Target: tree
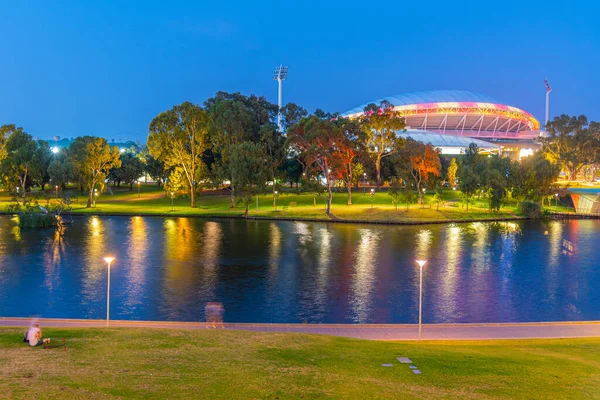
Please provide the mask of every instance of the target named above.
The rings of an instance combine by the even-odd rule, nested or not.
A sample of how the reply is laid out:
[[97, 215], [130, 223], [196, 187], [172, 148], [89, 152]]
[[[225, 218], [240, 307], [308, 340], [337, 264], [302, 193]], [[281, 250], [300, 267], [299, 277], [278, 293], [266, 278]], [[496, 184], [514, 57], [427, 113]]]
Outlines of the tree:
[[166, 168], [164, 163], [151, 155], [145, 146], [140, 154], [140, 158], [143, 164], [143, 169], [146, 174], [156, 181], [159, 188], [161, 185], [169, 175], [171, 171], [170, 169]]
[[54, 155], [47, 169], [48, 175], [53, 185], [58, 186], [64, 189], [67, 183], [71, 181], [73, 176], [72, 171], [72, 164], [67, 161], [65, 155]]
[[109, 176], [119, 187], [121, 182], [128, 184], [130, 191], [133, 190], [133, 186], [137, 180], [141, 177], [144, 171], [144, 165], [134, 153], [130, 152], [126, 152], [121, 155], [121, 167], [111, 169]]
[[214, 159], [213, 176], [217, 181], [230, 180], [231, 208], [235, 207], [235, 180], [232, 175], [232, 167], [230, 163], [230, 154], [234, 145], [247, 141], [257, 143], [263, 141], [269, 147], [275, 169], [280, 163], [282, 158], [278, 158], [282, 153], [280, 146], [284, 143], [281, 133], [276, 130], [275, 121], [278, 110], [277, 106], [267, 101], [264, 97], [246, 96], [236, 93], [218, 92], [215, 97], [207, 100], [205, 105], [210, 114], [211, 120], [211, 138], [213, 145], [213, 155]]
[[448, 168], [447, 174], [448, 180], [449, 185], [453, 187], [456, 186], [456, 180], [458, 168], [458, 165], [455, 158], [452, 158], [452, 159]]
[[466, 204], [466, 213], [469, 209], [469, 203], [472, 197], [479, 191], [480, 183], [479, 175], [474, 171], [474, 167], [467, 165], [463, 165], [460, 170], [459, 186], [462, 193], [463, 199]]
[[402, 195], [402, 190], [401, 179], [395, 178], [391, 180], [393, 181], [392, 182], [388, 191], [388, 195], [392, 196], [392, 201], [395, 206], [396, 211], [397, 210], [398, 204], [401, 199]]
[[48, 142], [41, 140], [37, 142], [37, 149], [35, 150], [34, 159], [32, 167], [32, 178], [41, 188], [43, 192], [45, 189], [45, 185], [50, 181], [50, 177], [48, 173], [48, 168], [53, 158], [53, 154], [50, 149]]
[[245, 216], [248, 216], [249, 205], [252, 201], [253, 195], [263, 189], [266, 181], [269, 176], [270, 167], [267, 155], [259, 144], [248, 142], [243, 142], [233, 146], [231, 150], [231, 166], [232, 176], [236, 182], [238, 195], [245, 204]]
[[73, 158], [73, 164], [78, 176], [81, 178], [84, 185], [88, 190], [87, 208], [91, 207], [94, 194], [94, 190], [98, 184], [103, 188], [105, 178], [111, 168], [119, 167], [121, 164], [119, 148], [115, 146], [111, 149], [108, 143], [104, 138], [94, 137], [84, 137], [85, 147], [84, 151]]
[[22, 130], [22, 128], [18, 128], [13, 124], [6, 124], [1, 126], [0, 127], [0, 164], [5, 159], [6, 155], [6, 147], [8, 139], [13, 132], [17, 130]]
[[295, 182], [297, 186], [299, 184], [302, 178], [304, 172], [302, 164], [297, 160], [299, 159], [295, 158], [287, 158], [285, 159], [281, 168], [283, 169], [285, 178], [290, 184], [290, 188]]
[[[356, 180], [356, 175], [357, 171], [354, 170], [356, 160], [363, 152], [364, 134], [358, 124], [354, 121], [344, 118], [338, 118], [335, 123], [341, 128], [343, 137], [336, 145], [339, 151], [340, 170], [339, 174], [346, 186], [347, 192], [347, 205], [352, 205], [352, 187]], [[362, 170], [357, 172], [361, 174]]]
[[600, 124], [593, 122], [589, 124], [587, 118], [581, 114], [579, 117], [571, 117], [564, 114], [547, 123], [547, 127], [548, 136], [540, 139], [542, 146], [542, 151], [550, 161], [559, 165], [565, 171], [568, 180], [576, 180], [579, 173], [583, 167], [597, 162], [600, 148]]
[[406, 126], [405, 119], [401, 117], [400, 113], [395, 111], [392, 104], [384, 100], [378, 106], [374, 104], [370, 104], [365, 107], [363, 115], [359, 119], [365, 134], [365, 146], [369, 157], [376, 167], [377, 189], [379, 190], [381, 186], [381, 160], [397, 152], [404, 142], [397, 137], [397, 131], [404, 130]]
[[4, 148], [5, 156], [0, 169], [4, 178], [4, 181], [7, 186], [18, 186], [20, 189], [20, 193], [23, 199], [27, 190], [31, 185], [31, 175], [36, 166], [35, 161], [36, 150], [38, 146], [36, 141], [21, 128], [16, 128], [13, 124], [4, 132], [10, 132]]
[[415, 182], [416, 188], [418, 195], [419, 203], [423, 205], [423, 194], [421, 190], [421, 184], [428, 182], [432, 177], [441, 176], [441, 164], [438, 151], [430, 144], [425, 144], [408, 137], [404, 147], [395, 155], [393, 160], [398, 170], [403, 170], [408, 172]]
[[341, 160], [346, 141], [342, 128], [336, 122], [326, 119], [321, 119], [315, 115], [303, 119], [288, 129], [288, 141], [290, 146], [299, 152], [299, 156], [308, 171], [312, 170], [317, 171], [324, 181], [328, 194], [326, 209], [326, 213], [330, 216], [332, 195], [332, 180], [341, 175], [343, 169]]
[[185, 178], [185, 182], [190, 194], [190, 204], [192, 208], [196, 208], [196, 184], [206, 177], [206, 166], [202, 160], [203, 153], [206, 149], [208, 140], [209, 118], [207, 111], [189, 102], [185, 102], [159, 114], [152, 121], [149, 128], [150, 132], [147, 143], [150, 155], [163, 162], [166, 168], [180, 168]]

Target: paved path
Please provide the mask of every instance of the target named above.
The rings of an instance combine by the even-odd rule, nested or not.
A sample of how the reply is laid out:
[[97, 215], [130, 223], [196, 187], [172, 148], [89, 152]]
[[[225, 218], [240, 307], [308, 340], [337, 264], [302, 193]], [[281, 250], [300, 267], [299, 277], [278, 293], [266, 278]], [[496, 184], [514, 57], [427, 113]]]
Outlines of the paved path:
[[[600, 321], [589, 321], [585, 322], [545, 323], [510, 323], [488, 324], [423, 324], [423, 340], [478, 340], [501, 339], [546, 338], [567, 338], [600, 337]], [[417, 340], [418, 325], [393, 324], [385, 325], [319, 324], [234, 324], [226, 323], [223, 329], [232, 330], [242, 330], [268, 332], [292, 332], [329, 335], [374, 340]], [[204, 323], [192, 322], [129, 321], [110, 321], [110, 327], [134, 327], [157, 328], [186, 329], [213, 329], [206, 327]], [[44, 327], [106, 327], [106, 320], [45, 319], [40, 319], [39, 323]], [[0, 318], [0, 327], [27, 327], [30, 322], [30, 318]]]

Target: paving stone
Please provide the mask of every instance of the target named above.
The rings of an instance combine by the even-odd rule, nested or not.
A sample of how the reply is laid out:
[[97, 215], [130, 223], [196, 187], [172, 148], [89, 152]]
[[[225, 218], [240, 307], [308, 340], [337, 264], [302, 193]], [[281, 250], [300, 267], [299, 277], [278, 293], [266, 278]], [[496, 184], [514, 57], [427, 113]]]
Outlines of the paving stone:
[[412, 369], [416, 369], [418, 368], [414, 365], [410, 365], [410, 368]]
[[393, 367], [393, 364], [382, 364], [383, 367]]
[[397, 357], [397, 359], [399, 362], [404, 364], [405, 363], [409, 363], [409, 364], [413, 362], [408, 358], [404, 357]]
[[422, 374], [422, 373], [421, 371], [417, 369], [413, 369], [412, 372], [415, 374]]

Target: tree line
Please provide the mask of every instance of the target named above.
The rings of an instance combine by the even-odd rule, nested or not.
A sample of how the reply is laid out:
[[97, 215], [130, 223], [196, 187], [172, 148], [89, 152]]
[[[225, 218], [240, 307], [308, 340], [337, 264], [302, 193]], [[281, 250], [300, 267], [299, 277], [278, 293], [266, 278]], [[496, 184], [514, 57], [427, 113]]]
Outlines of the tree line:
[[[75, 138], [68, 148], [54, 154], [47, 142], [35, 140], [21, 128], [11, 125], [0, 126], [0, 175], [6, 188], [14, 188], [21, 197], [35, 185], [43, 190], [47, 184], [63, 188], [71, 182], [87, 193], [87, 206], [91, 206], [95, 189], [102, 190], [107, 183], [134, 185], [143, 173], [153, 178], [169, 192], [184, 190], [188, 193], [191, 207], [196, 207], [197, 196], [203, 188], [225, 188], [229, 194], [231, 208], [242, 202], [247, 216], [253, 197], [260, 192], [270, 191], [274, 202], [284, 181], [316, 196], [325, 195], [326, 213], [330, 214], [333, 191], [342, 187], [347, 191], [347, 204], [352, 205], [352, 188], [365, 181], [374, 181], [379, 191], [384, 180], [391, 182], [389, 191], [396, 203], [402, 200], [424, 202], [424, 189], [435, 190], [439, 200], [443, 185], [460, 189], [467, 209], [475, 197], [488, 199], [489, 211], [497, 211], [511, 197], [519, 201], [542, 202], [557, 191], [555, 183], [561, 170], [574, 177], [598, 163], [600, 145], [597, 122], [588, 123], [585, 117], [559, 116], [547, 125], [549, 136], [541, 139], [542, 150], [518, 162], [499, 155], [483, 155], [473, 143], [458, 160], [444, 157], [430, 144], [400, 137], [396, 133], [405, 129], [405, 121], [388, 101], [368, 105], [360, 117], [351, 119], [318, 110], [309, 115], [305, 109], [291, 102], [280, 109], [262, 97], [233, 93], [219, 92], [201, 105], [185, 102], [160, 113], [150, 122], [147, 144], [140, 151], [123, 153], [100, 137], [84, 136]], [[277, 128], [276, 118], [279, 111], [283, 115], [283, 132]]]

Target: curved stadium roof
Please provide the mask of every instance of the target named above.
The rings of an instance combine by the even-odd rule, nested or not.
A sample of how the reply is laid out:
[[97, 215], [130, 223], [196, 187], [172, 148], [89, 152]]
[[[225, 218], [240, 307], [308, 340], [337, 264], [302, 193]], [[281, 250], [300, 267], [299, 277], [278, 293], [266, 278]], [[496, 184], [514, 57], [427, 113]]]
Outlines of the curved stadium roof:
[[398, 137], [408, 138], [409, 137], [417, 141], [430, 144], [435, 147], [444, 148], [442, 147], [453, 148], [468, 148], [471, 143], [475, 143], [479, 148], [487, 150], [499, 150], [501, 147], [495, 144], [469, 137], [461, 136], [446, 135], [434, 132], [412, 129], [410, 129], [404, 132], [400, 131], [396, 132]]
[[462, 102], [473, 102], [499, 104], [501, 103], [495, 99], [487, 95], [461, 90], [429, 90], [427, 91], [419, 91], [406, 93], [387, 97], [375, 100], [371, 102], [354, 108], [342, 114], [343, 115], [362, 113], [367, 104], [373, 103], [378, 104], [385, 99], [395, 106], [401, 106], [426, 103]]
[[[406, 120], [407, 128], [419, 129], [427, 131], [433, 131], [444, 134], [496, 139], [501, 138], [526, 138], [519, 132], [535, 131], [540, 128], [540, 123], [529, 113], [516, 107], [504, 104], [489, 96], [473, 92], [458, 90], [430, 90], [401, 94], [378, 99], [370, 103], [378, 104], [385, 99], [394, 106], [395, 111]], [[342, 114], [347, 117], [354, 118], [364, 114], [365, 103]]]

